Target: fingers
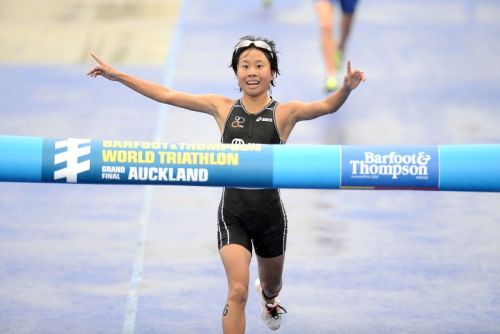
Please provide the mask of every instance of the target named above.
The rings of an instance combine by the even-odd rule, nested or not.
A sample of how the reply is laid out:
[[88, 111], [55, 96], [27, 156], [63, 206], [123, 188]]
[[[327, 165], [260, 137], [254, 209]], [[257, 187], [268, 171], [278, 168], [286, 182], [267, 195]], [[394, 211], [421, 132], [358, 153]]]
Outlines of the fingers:
[[91, 76], [91, 77], [95, 78], [99, 75], [104, 76], [102, 77], [107, 77], [107, 73], [109, 65], [108, 65], [98, 56], [95, 53], [91, 52], [90, 54], [92, 57], [97, 63], [97, 65], [93, 68], [88, 71], [87, 75]]
[[103, 65], [104, 63], [97, 55], [92, 52], [90, 54], [99, 65]]
[[363, 82], [366, 81], [366, 76], [364, 71], [360, 70], [358, 70], [360, 73], [361, 79]]
[[99, 67], [101, 66], [96, 66], [88, 71], [87, 74], [88, 75], [94, 78], [98, 76], [99, 75], [103, 75], [103, 70]]
[[93, 59], [98, 63], [98, 66], [96, 66], [90, 69], [87, 73], [87, 75], [92, 77], [94, 78], [101, 74], [102, 76], [102, 70], [101, 68], [102, 62], [100, 58], [92, 52], [90, 54]]
[[366, 81], [366, 77], [365, 72], [359, 69], [352, 70], [351, 62], [349, 59], [347, 62], [347, 73], [345, 73], [349, 76], [353, 76], [360, 80], [364, 81], [362, 82]]
[[363, 70], [357, 69], [352, 70], [351, 63], [348, 59], [347, 64], [347, 72], [345, 76], [344, 83], [347, 86], [352, 90], [356, 88], [360, 83], [365, 81], [366, 80], [366, 76]]
[[359, 80], [364, 82], [365, 80], [366, 82], [366, 76], [364, 72], [364, 71], [357, 69], [353, 72], [353, 75]]
[[364, 81], [366, 80], [366, 76], [364, 71], [360, 69], [356, 69], [352, 70], [351, 63], [351, 62], [349, 59], [347, 62], [347, 71], [346, 75], [351, 77], [355, 77], [357, 79]]

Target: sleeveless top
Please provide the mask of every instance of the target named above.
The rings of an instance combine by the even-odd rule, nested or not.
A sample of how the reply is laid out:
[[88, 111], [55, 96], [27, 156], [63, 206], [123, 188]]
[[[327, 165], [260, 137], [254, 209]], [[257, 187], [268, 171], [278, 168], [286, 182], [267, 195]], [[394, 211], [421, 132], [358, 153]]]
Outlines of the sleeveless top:
[[231, 144], [247, 144], [251, 143], [262, 144], [282, 144], [275, 120], [275, 110], [278, 102], [272, 99], [271, 102], [260, 111], [255, 114], [248, 113], [245, 109], [240, 99], [237, 99], [226, 119], [224, 129], [222, 135], [221, 142]]

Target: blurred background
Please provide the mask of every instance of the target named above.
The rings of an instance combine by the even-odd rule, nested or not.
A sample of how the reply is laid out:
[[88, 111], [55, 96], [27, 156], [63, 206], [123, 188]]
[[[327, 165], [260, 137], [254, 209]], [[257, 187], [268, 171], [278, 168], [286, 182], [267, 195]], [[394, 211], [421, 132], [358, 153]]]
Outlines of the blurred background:
[[[233, 48], [240, 37], [250, 34], [267, 37], [277, 42], [281, 72], [271, 93], [275, 99], [312, 101], [324, 97], [324, 67], [321, 55], [319, 27], [313, 1], [134, 0], [0, 0], [0, 135], [148, 140], [172, 142], [219, 142], [219, 132], [210, 116], [161, 105], [108, 80], [87, 78], [86, 73], [94, 64], [88, 53], [95, 52], [117, 68], [134, 75], [191, 93], [214, 93], [239, 98], [237, 82], [229, 65]], [[217, 251], [216, 212], [222, 189], [215, 188], [0, 183], [0, 333], [220, 333], [220, 319], [226, 292], [226, 279]], [[395, 191], [315, 190], [285, 189], [281, 191], [289, 221], [289, 237], [281, 301], [288, 311], [280, 332], [287, 333], [500, 333], [500, 194], [494, 193]], [[339, 113], [297, 125], [288, 144], [403, 145], [500, 143], [500, 3], [495, 0], [425, 0], [419, 1], [359, 0], [345, 57], [367, 73], [368, 80], [353, 92]], [[251, 291], [247, 307], [247, 333], [268, 333], [260, 318], [258, 296]], [[257, 277], [253, 262], [251, 282]], [[337, 5], [334, 22], [340, 21]]]

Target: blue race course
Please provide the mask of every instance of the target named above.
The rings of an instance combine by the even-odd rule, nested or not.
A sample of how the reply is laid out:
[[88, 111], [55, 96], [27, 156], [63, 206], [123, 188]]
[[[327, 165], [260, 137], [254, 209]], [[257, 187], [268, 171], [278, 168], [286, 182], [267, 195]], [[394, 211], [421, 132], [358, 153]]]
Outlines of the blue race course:
[[[336, 114], [297, 125], [279, 159], [286, 161], [293, 145], [324, 145], [332, 151], [340, 147], [439, 147], [440, 165], [447, 176], [440, 176], [440, 190], [456, 186], [460, 191], [334, 191], [318, 189], [281, 189], [281, 193], [289, 221], [289, 235], [281, 301], [289, 312], [279, 332], [288, 334], [367, 333], [500, 333], [500, 193], [462, 190], [475, 187], [471, 179], [485, 185], [497, 175], [496, 169], [469, 174], [479, 160], [494, 168], [497, 156], [489, 154], [491, 145], [500, 144], [500, 2], [489, 0], [360, 1], [346, 57], [357, 67], [364, 69], [368, 77]], [[60, 178], [65, 185], [50, 183], [0, 182], [0, 333], [23, 333], [220, 333], [220, 319], [226, 296], [226, 282], [216, 243], [216, 214], [222, 189], [215, 187], [68, 184]], [[116, 84], [84, 76], [93, 62], [82, 49], [81, 63], [59, 64], [59, 54], [54, 54], [52, 63], [0, 63], [0, 135], [45, 138], [97, 138], [169, 143], [219, 143], [220, 133], [211, 117], [160, 105]], [[277, 101], [313, 101], [323, 97], [324, 70], [321, 59], [317, 21], [311, 1], [277, 0], [266, 10], [258, 1], [184, 1], [173, 43], [164, 64], [114, 64], [126, 72], [191, 93], [219, 93], [237, 99], [239, 91], [229, 63], [233, 47], [241, 36], [251, 34], [267, 36], [278, 43], [281, 73], [271, 94]], [[247, 333], [270, 333], [260, 320], [258, 295], [250, 290], [247, 308]], [[298, 169], [281, 177], [299, 183], [310, 160], [321, 160], [317, 155], [304, 153], [292, 164]], [[87, 24], [122, 16], [126, 8], [136, 13], [150, 1], [120, 6], [118, 12], [81, 18]], [[2, 161], [15, 157], [30, 165], [40, 159], [38, 148], [27, 156], [8, 146], [2, 146]], [[61, 29], [77, 19], [82, 7], [74, 6], [64, 13], [55, 5], [53, 17], [62, 20]], [[250, 281], [256, 279], [256, 266], [253, 260]], [[34, 46], [41, 53], [45, 45], [42, 40]], [[105, 35], [113, 20], [101, 26]], [[149, 42], [148, 31], [143, 31], [144, 44]], [[118, 48], [115, 54], [122, 55], [127, 48]], [[127, 42], [128, 34], [115, 38]], [[440, 150], [450, 144], [449, 153]], [[132, 26], [138, 33], [141, 24]]]

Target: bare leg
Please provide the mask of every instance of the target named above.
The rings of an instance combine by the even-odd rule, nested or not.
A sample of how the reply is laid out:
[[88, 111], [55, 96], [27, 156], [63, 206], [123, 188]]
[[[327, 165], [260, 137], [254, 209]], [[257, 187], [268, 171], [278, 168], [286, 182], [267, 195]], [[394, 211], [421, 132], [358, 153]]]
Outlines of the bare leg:
[[344, 14], [342, 15], [341, 24], [341, 32], [340, 41], [338, 47], [344, 53], [351, 29], [352, 23], [354, 18], [354, 14]]
[[265, 258], [257, 256], [259, 271], [259, 276], [261, 287], [265, 296], [272, 298], [265, 301], [271, 303], [272, 303], [274, 298], [278, 295], [282, 287], [282, 276], [284, 264], [285, 255], [281, 255], [276, 257], [270, 258]]
[[336, 51], [335, 35], [333, 29], [333, 24], [334, 10], [333, 6], [330, 1], [317, 1], [315, 7], [319, 22], [320, 30], [320, 39], [325, 66], [328, 76], [335, 76], [336, 72], [335, 64], [334, 59], [334, 55]]
[[246, 324], [245, 311], [248, 295], [249, 273], [249, 267], [251, 260], [251, 254], [247, 249], [242, 246], [234, 244], [230, 244], [221, 248], [220, 255], [225, 268], [228, 285], [228, 294], [226, 304], [224, 308], [222, 319], [223, 333], [228, 334], [237, 334], [244, 333]]

